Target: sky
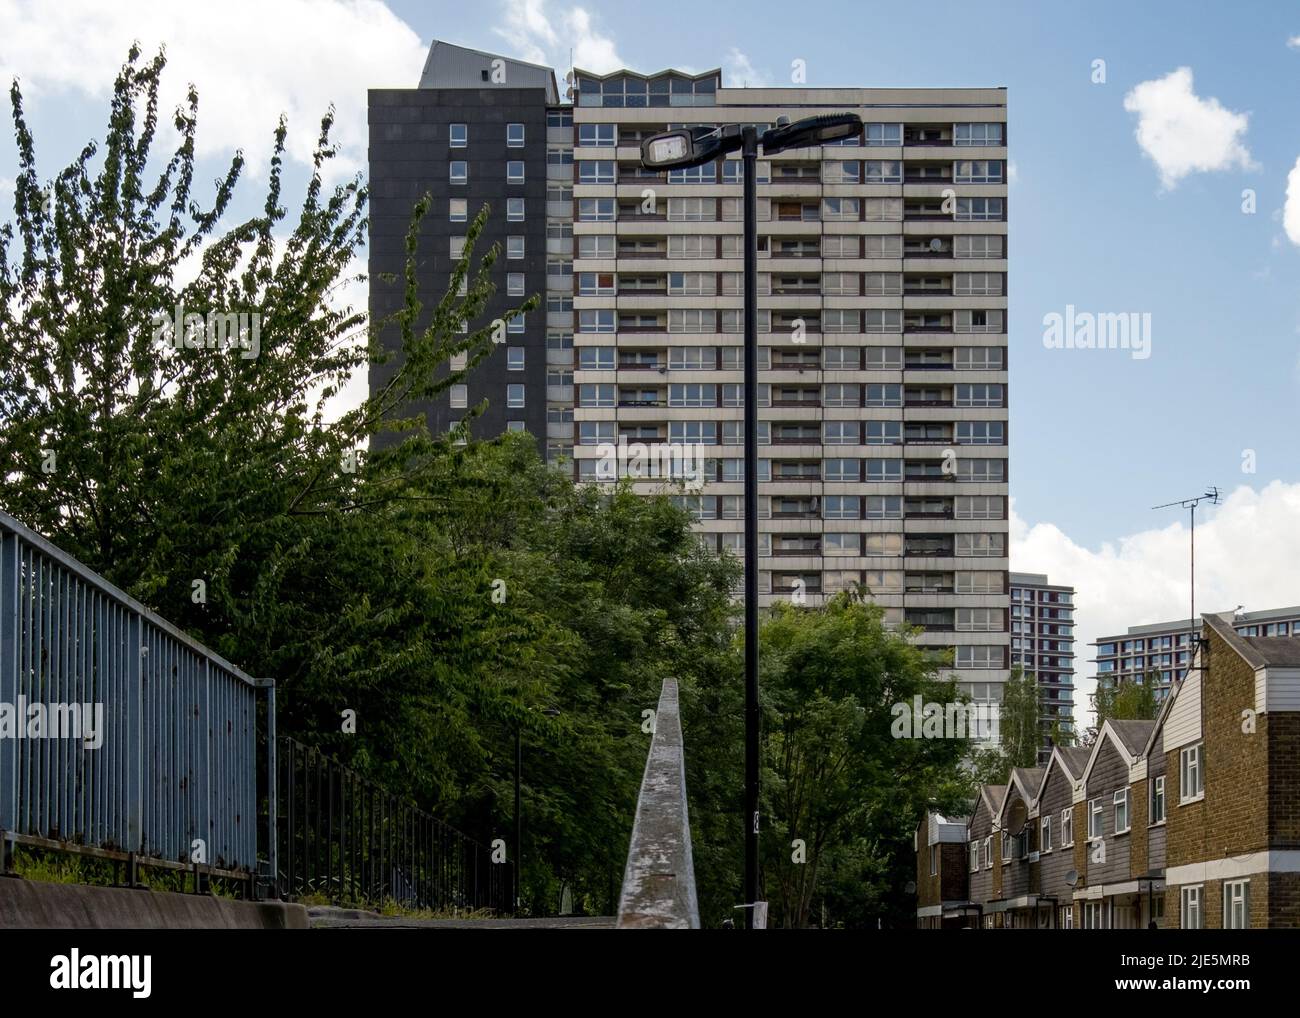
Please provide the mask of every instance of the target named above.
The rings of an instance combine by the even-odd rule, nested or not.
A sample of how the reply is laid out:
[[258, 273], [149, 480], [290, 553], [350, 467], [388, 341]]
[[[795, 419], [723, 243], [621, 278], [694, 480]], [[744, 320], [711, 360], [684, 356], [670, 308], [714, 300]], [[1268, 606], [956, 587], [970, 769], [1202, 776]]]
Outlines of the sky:
[[[44, 176], [52, 176], [92, 137], [102, 136], [111, 81], [132, 40], [168, 53], [164, 109], [179, 101], [189, 80], [199, 88], [199, 179], [215, 179], [234, 150], [243, 148], [250, 167], [232, 218], [256, 208], [277, 117], [289, 116], [290, 194], [300, 193], [320, 117], [332, 103], [337, 111], [335, 178], [366, 171], [366, 88], [415, 86], [432, 38], [566, 68], [659, 70], [723, 68], [724, 85], [787, 85], [799, 60], [809, 86], [1008, 87], [1012, 567], [1077, 587], [1079, 704], [1091, 689], [1090, 640], [1140, 624], [1186, 617], [1189, 593], [1187, 512], [1153, 507], [1219, 487], [1224, 500], [1197, 515], [1197, 605], [1201, 610], [1259, 609], [1300, 603], [1300, 252], [1300, 3], [989, 3], [773, 2], [482, 0], [478, 3], [359, 0], [226, 0], [222, 3], [0, 0], [0, 82], [20, 78]], [[1046, 324], [1072, 307], [1078, 314], [1136, 313], [1147, 323], [1148, 350], [1049, 348]], [[0, 136], [0, 222], [9, 217], [15, 164], [12, 132]], [[363, 287], [344, 295], [364, 306]]]

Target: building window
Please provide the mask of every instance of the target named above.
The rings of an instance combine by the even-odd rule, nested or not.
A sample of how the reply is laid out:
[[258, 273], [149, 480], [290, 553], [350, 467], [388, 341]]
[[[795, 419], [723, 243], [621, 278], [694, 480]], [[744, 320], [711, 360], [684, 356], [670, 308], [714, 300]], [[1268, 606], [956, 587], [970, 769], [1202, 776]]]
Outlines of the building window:
[[1149, 796], [1149, 825], [1155, 825], [1165, 822], [1165, 776], [1151, 778]]
[[972, 842], [969, 847], [970, 872], [977, 872], [979, 868], [979, 846], [978, 842]]
[[449, 125], [450, 148], [465, 148], [467, 145], [467, 125], [463, 123], [453, 123]]
[[508, 296], [522, 296], [525, 292], [525, 274], [521, 272], [512, 272], [507, 274], [507, 292]]
[[1068, 847], [1073, 845], [1073, 834], [1072, 830], [1073, 822], [1073, 813], [1071, 808], [1062, 809], [1061, 818], [1061, 842], [1063, 847]]
[[1052, 841], [1051, 818], [1046, 816], [1041, 822], [1040, 845], [1040, 852], [1046, 853], [1052, 851]]
[[507, 147], [512, 148], [522, 148], [525, 144], [525, 125], [518, 123], [511, 123], [507, 125]]
[[467, 183], [468, 177], [467, 162], [456, 160], [449, 163], [449, 180], [452, 185], [463, 185]]
[[616, 202], [614, 198], [583, 198], [578, 200], [578, 221], [583, 222], [614, 222], [616, 215]]
[[930, 875], [937, 875], [938, 871], [938, 845], [931, 845], [929, 848], [929, 868]]
[[507, 369], [511, 371], [521, 371], [525, 370], [525, 348], [521, 347], [507, 347]]
[[1084, 902], [1084, 919], [1083, 928], [1088, 929], [1100, 929], [1105, 928], [1103, 902]]
[[954, 136], [953, 145], [960, 147], [1001, 147], [1004, 143], [1003, 123], [956, 123], [954, 127]]
[[865, 145], [869, 147], [894, 147], [902, 145], [903, 138], [902, 123], [868, 123], [864, 125]]
[[512, 184], [522, 184], [525, 180], [525, 163], [521, 160], [511, 160], [507, 162], [507, 183]]
[[992, 869], [993, 860], [992, 855], [992, 848], [991, 844], [992, 840], [991, 835], [984, 838], [984, 850], [985, 870]]
[[466, 240], [466, 236], [453, 236], [449, 238], [449, 252], [451, 259], [458, 260], [463, 256]]
[[525, 203], [523, 198], [512, 197], [507, 199], [507, 221], [512, 222], [521, 222], [525, 220]]
[[611, 124], [581, 124], [578, 129], [578, 146], [583, 147], [616, 147], [617, 125]]
[[467, 407], [468, 403], [468, 394], [467, 385], [463, 384], [455, 384], [450, 387], [450, 406], [454, 409], [462, 409]]
[[523, 236], [513, 235], [507, 237], [507, 258], [512, 260], [523, 259], [525, 255], [525, 239]]
[[1065, 929], [1073, 929], [1073, 910], [1071, 906], [1062, 906], [1059, 910], [1059, 927]]
[[1012, 857], [1012, 850], [1011, 846], [1012, 840], [1009, 834], [1004, 831], [1001, 835], [1001, 858], [1004, 863], [1008, 863]]
[[1115, 792], [1113, 797], [1114, 807], [1114, 830], [1116, 834], [1126, 833], [1130, 829], [1129, 816], [1129, 789], [1126, 788]]
[[512, 383], [507, 386], [507, 406], [510, 408], [523, 408], [525, 405], [525, 385], [517, 383]]
[[518, 420], [507, 421], [507, 432], [523, 432], [525, 429], [525, 422]]
[[1185, 929], [1201, 929], [1203, 921], [1201, 911], [1202, 885], [1181, 887], [1180, 892], [1181, 907], [1180, 928]]
[[616, 163], [611, 160], [579, 160], [578, 165], [577, 183], [585, 185], [602, 185], [615, 184], [617, 175]]
[[1180, 756], [1180, 803], [1196, 802], [1204, 797], [1203, 753], [1203, 743], [1182, 749]]
[[1103, 833], [1103, 806], [1100, 799], [1089, 800], [1089, 820], [1088, 837], [1090, 841], [1101, 838]]
[[513, 334], [521, 334], [525, 332], [525, 326], [526, 314], [521, 312], [514, 315], [507, 320], [507, 332]]
[[1223, 929], [1240, 929], [1249, 928], [1249, 880], [1225, 882], [1223, 886]]
[[449, 220], [452, 222], [467, 222], [467, 199], [461, 198], [451, 198], [449, 204]]

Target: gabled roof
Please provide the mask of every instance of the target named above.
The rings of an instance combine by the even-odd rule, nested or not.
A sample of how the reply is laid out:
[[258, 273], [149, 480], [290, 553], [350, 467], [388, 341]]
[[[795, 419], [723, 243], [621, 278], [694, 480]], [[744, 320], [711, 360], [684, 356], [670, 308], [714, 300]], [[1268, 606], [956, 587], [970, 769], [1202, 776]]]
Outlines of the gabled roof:
[[980, 787], [980, 795], [987, 806], [991, 817], [995, 817], [999, 815], [1003, 799], [1008, 785], [999, 785], [987, 784]]
[[1126, 764], [1130, 766], [1143, 754], [1158, 723], [1152, 720], [1122, 720], [1106, 719], [1092, 748], [1089, 760], [1081, 779], [1086, 782], [1104, 744], [1108, 740], [1115, 746]]
[[1027, 807], [1036, 799], [1039, 793], [1046, 768], [1042, 767], [1024, 768], [1018, 767], [1011, 770], [1008, 784], [997, 814], [1000, 820], [1011, 797], [1011, 792], [1013, 788], [1017, 790]]
[[1037, 809], [1040, 800], [1047, 787], [1051, 774], [1054, 769], [1064, 774], [1071, 787], [1081, 779], [1091, 754], [1089, 749], [1084, 747], [1062, 747], [1058, 745], [1053, 748], [1053, 752], [1045, 768], [1031, 807]]
[[1115, 735], [1121, 740], [1131, 756], [1136, 757], [1141, 755], [1156, 723], [1152, 720], [1110, 720], [1110, 724]]
[[1082, 778], [1091, 754], [1090, 748], [1081, 746], [1073, 746], [1069, 747], [1056, 747], [1054, 755], [1059, 752], [1062, 764], [1074, 780]]
[[1271, 667], [1300, 668], [1300, 641], [1292, 637], [1247, 637], [1239, 635], [1232, 627], [1230, 619], [1220, 615], [1207, 614], [1202, 617], [1204, 623], [1211, 628], [1250, 665], [1256, 669]]

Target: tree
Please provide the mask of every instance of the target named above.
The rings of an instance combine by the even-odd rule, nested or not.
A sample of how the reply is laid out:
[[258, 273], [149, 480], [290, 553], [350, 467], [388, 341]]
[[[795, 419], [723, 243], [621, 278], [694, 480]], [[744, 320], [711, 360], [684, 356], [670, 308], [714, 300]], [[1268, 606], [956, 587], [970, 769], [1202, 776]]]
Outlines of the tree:
[[1026, 675], [1018, 664], [1012, 668], [1010, 676], [1004, 686], [999, 715], [999, 743], [992, 747], [978, 747], [971, 750], [969, 762], [973, 794], [982, 784], [1004, 784], [1012, 767], [1036, 767], [1042, 736], [1039, 720], [1039, 692], [1036, 677], [1031, 673]]
[[1154, 720], [1159, 712], [1159, 703], [1154, 692], [1160, 679], [1157, 672], [1149, 672], [1143, 680], [1118, 683], [1107, 683], [1099, 681], [1093, 698], [1097, 729], [1101, 727], [1107, 719], [1122, 720]]
[[[865, 902], [896, 917], [904, 907], [901, 890], [914, 866], [911, 839], [916, 817], [932, 802], [955, 807], [966, 790], [959, 766], [966, 740], [954, 738], [895, 738], [895, 704], [910, 705], [917, 695], [925, 702], [950, 703], [956, 701], [956, 685], [937, 678], [933, 659], [906, 635], [885, 627], [883, 609], [845, 592], [815, 611], [777, 603], [763, 626], [761, 666], [764, 719], [764, 813], [771, 818], [763, 866], [775, 922], [788, 927], [804, 927], [824, 913], [829, 922], [862, 921]], [[818, 885], [823, 870], [834, 873], [825, 890]]]
[[[526, 899], [545, 910], [566, 883], [582, 908], [609, 910], [620, 877], [648, 740], [641, 728], [642, 710], [655, 705], [663, 676], [678, 675], [686, 702], [708, 702], [738, 675], [729, 616], [735, 564], [702, 551], [685, 514], [668, 499], [584, 488], [544, 466], [529, 435], [470, 443], [467, 428], [436, 437], [406, 407], [437, 398], [497, 350], [483, 311], [494, 290], [495, 247], [475, 255], [488, 207], [467, 228], [466, 249], [444, 294], [419, 293], [415, 269], [427, 196], [413, 205], [404, 277], [370, 284], [399, 286], [404, 299], [391, 323], [401, 337], [400, 363], [361, 405], [331, 421], [320, 407], [354, 370], [384, 357], [363, 312], [331, 303], [366, 233], [366, 186], [358, 178], [327, 192], [320, 171], [331, 155], [329, 115], [322, 121], [313, 173], [293, 225], [281, 203], [285, 123], [278, 125], [263, 211], [246, 223], [223, 226], [243, 165], [237, 154], [207, 206], [193, 190], [197, 95], [174, 118], [182, 140], [155, 178], [146, 182], [164, 57], [142, 65], [134, 48], [114, 84], [108, 133], [43, 188], [17, 83], [11, 92], [19, 157], [13, 224], [0, 231], [0, 505], [246, 670], [277, 679], [281, 731], [306, 739], [483, 840], [511, 829], [515, 732], [525, 745], [523, 881]], [[245, 315], [245, 329], [209, 346], [208, 316]], [[356, 711], [356, 734], [341, 731], [344, 709]], [[180, 264], [196, 265], [194, 279], [179, 278]]]

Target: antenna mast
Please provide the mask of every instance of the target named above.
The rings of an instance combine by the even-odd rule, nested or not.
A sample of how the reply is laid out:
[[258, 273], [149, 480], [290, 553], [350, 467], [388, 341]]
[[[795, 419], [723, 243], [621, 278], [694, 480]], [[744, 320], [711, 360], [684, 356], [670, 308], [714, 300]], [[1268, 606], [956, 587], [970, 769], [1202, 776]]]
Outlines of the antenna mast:
[[1220, 504], [1220, 492], [1217, 486], [1210, 486], [1203, 494], [1195, 497], [1158, 505], [1152, 509], [1170, 508], [1175, 506], [1189, 509], [1190, 519], [1190, 590], [1191, 611], [1189, 623], [1191, 627], [1191, 637], [1188, 649], [1188, 667], [1189, 671], [1199, 640], [1199, 626], [1197, 622], [1195, 610], [1195, 516], [1197, 506], [1203, 501], [1213, 505]]

